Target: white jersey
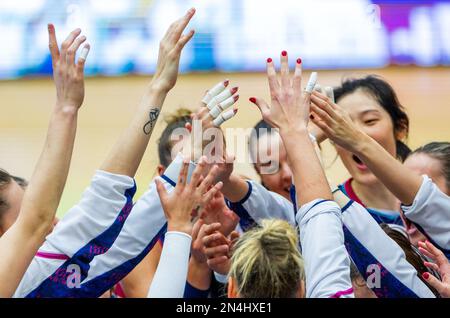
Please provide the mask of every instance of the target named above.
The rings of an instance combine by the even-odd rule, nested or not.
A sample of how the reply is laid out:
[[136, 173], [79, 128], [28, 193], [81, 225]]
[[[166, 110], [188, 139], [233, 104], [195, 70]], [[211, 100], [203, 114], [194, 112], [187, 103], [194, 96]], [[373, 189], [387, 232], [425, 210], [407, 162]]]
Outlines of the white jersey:
[[416, 270], [406, 259], [405, 253], [398, 244], [387, 235], [365, 208], [353, 200], [349, 200], [347, 204], [342, 208], [342, 218], [344, 226], [344, 232], [347, 249], [353, 261], [357, 267], [360, 273], [365, 279], [369, 286], [379, 298], [403, 298], [408, 297], [432, 298], [436, 297], [419, 277]]
[[418, 229], [429, 238], [429, 240], [443, 251], [450, 260], [450, 197], [441, 191], [431, 179], [427, 176], [423, 174], [423, 180], [419, 190], [411, 206], [402, 205], [401, 208], [406, 218], [415, 224]]
[[354, 297], [352, 285], [350, 278], [350, 260], [344, 245], [344, 237], [342, 229], [341, 211], [337, 203], [333, 201], [317, 199], [302, 206], [297, 213], [297, 220], [299, 225], [301, 246], [305, 269], [306, 281], [306, 298], [327, 298]]
[[[381, 263], [382, 281], [381, 288], [373, 287], [373, 291], [380, 297], [386, 298], [409, 297], [434, 297], [430, 290], [417, 278], [417, 273], [414, 267], [407, 262], [402, 249], [384, 233], [375, 220], [364, 207], [349, 199], [348, 205], [342, 209], [343, 215], [342, 220], [345, 243], [348, 253], [357, 266], [362, 276], [368, 278], [371, 273], [367, 273], [367, 269], [371, 269], [371, 265]], [[268, 190], [262, 186], [252, 181], [248, 181], [250, 186], [249, 191], [244, 199], [238, 202], [228, 204], [233, 211], [246, 220], [247, 226], [251, 226], [252, 222], [260, 223], [264, 218], [279, 218], [287, 221], [292, 224], [296, 224], [294, 206], [290, 201], [279, 195]], [[384, 266], [384, 262], [392, 258], [404, 260], [397, 266], [389, 262]], [[366, 227], [370, 227], [371, 231], [365, 231]], [[295, 203], [295, 194], [291, 196]], [[407, 278], [405, 280], [405, 269]], [[386, 241], [390, 244], [385, 245]]]
[[[159, 238], [164, 236], [166, 229], [166, 220], [154, 182], [133, 207], [132, 198], [136, 190], [134, 180], [126, 176], [97, 171], [92, 180], [91, 184], [84, 193], [80, 202], [72, 208], [57, 225], [34, 258], [14, 295], [16, 297], [99, 297], [121, 280], [147, 255]], [[181, 159], [177, 158], [172, 164], [172, 173], [160, 178], [168, 192], [172, 191], [181, 166]]]

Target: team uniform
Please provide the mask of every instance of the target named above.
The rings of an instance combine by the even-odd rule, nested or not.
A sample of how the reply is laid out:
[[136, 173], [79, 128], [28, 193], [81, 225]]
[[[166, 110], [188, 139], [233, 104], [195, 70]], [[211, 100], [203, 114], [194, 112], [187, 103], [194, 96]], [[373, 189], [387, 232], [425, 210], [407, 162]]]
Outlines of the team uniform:
[[333, 201], [317, 199], [302, 206], [295, 217], [299, 225], [300, 235], [300, 239], [304, 261], [306, 281], [306, 298], [354, 298], [353, 290], [350, 278], [350, 261], [344, 245], [344, 237], [342, 229], [341, 212], [337, 203]]
[[423, 180], [418, 192], [411, 206], [401, 205], [401, 208], [406, 218], [412, 222], [429, 240], [432, 243], [443, 251], [446, 257], [450, 259], [450, 197], [441, 191], [436, 185], [428, 176], [423, 175]]
[[[356, 201], [349, 199], [349, 205], [342, 209], [342, 219], [345, 242], [345, 246], [352, 260], [357, 266], [362, 275], [368, 277], [367, 270], [371, 264], [380, 264], [382, 288], [373, 288], [378, 297], [434, 297], [430, 290], [421, 282], [414, 267], [406, 261], [406, 257], [400, 247], [386, 235], [378, 225], [377, 220], [367, 210]], [[249, 189], [244, 199], [238, 202], [228, 202], [229, 207], [238, 214], [244, 224], [250, 226], [266, 218], [279, 218], [285, 220], [293, 225], [297, 225], [296, 214], [294, 209], [296, 205], [295, 190], [292, 186], [291, 196], [293, 203], [280, 195], [270, 191], [253, 181], [248, 181]], [[398, 263], [391, 263], [390, 259], [395, 257]], [[370, 226], [371, 231], [366, 231], [366, 226]]]
[[[136, 187], [134, 180], [126, 176], [97, 171], [79, 203], [73, 207], [57, 225], [34, 258], [13, 297], [99, 297], [125, 277], [148, 253], [166, 231], [167, 225], [165, 217], [154, 182], [133, 207], [132, 200]], [[182, 157], [178, 157], [167, 169], [166, 174], [160, 179], [168, 192], [172, 191], [181, 166]], [[190, 173], [194, 170], [190, 166]]]

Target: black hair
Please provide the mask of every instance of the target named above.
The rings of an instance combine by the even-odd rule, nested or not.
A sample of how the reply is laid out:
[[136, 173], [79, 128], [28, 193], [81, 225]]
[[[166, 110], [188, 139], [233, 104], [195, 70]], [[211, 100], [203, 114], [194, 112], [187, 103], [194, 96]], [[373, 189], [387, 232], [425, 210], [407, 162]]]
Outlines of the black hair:
[[[334, 89], [334, 94], [336, 103], [345, 96], [354, 92], [359, 89], [361, 89], [365, 91], [375, 98], [378, 103], [387, 111], [392, 121], [394, 128], [394, 133], [396, 133], [404, 131], [408, 136], [409, 126], [409, 119], [394, 90], [390, 84], [378, 76], [374, 75], [369, 75], [365, 77], [356, 79], [346, 79], [342, 82], [341, 86]], [[403, 161], [404, 161], [411, 151], [408, 146], [398, 139], [396, 138], [397, 157]]]

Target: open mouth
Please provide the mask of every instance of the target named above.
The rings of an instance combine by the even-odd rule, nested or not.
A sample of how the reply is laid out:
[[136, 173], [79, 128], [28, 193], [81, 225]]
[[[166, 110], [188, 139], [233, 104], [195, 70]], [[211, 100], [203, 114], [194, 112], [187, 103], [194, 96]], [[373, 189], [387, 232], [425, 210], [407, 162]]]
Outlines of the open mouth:
[[361, 170], [367, 170], [367, 166], [362, 162], [360, 158], [355, 155], [352, 156], [353, 159], [356, 163], [357, 167]]

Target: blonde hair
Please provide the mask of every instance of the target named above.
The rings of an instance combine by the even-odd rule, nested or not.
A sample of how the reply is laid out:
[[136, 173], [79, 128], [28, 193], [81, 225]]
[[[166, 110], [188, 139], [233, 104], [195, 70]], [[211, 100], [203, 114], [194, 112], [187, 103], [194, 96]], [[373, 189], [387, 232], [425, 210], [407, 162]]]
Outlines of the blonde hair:
[[237, 292], [240, 297], [249, 298], [283, 298], [296, 297], [298, 291], [304, 278], [304, 269], [302, 256], [299, 251], [297, 230], [285, 221], [272, 219], [270, 220], [263, 220], [261, 226], [254, 228], [242, 235], [233, 248], [233, 253], [231, 259], [231, 267], [228, 275], [235, 280], [237, 287]]

